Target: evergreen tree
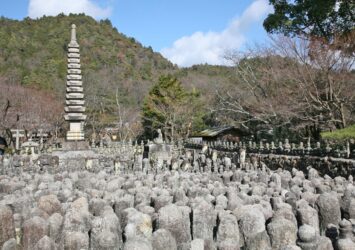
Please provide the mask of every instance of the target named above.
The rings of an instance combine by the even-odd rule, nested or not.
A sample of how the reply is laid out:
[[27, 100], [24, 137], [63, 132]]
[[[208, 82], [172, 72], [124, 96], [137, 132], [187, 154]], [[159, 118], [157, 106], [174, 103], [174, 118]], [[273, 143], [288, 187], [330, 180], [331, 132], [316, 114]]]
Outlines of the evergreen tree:
[[304, 33], [326, 38], [332, 38], [334, 35], [349, 32], [354, 29], [355, 17], [355, 5], [353, 1], [329, 0], [298, 0], [294, 1], [288, 0], [270, 0], [270, 4], [272, 4], [275, 11], [268, 16], [264, 22], [264, 26], [268, 32], [281, 32], [287, 35], [298, 35]]
[[156, 129], [161, 129], [166, 139], [171, 140], [175, 140], [188, 137], [194, 129], [198, 129], [203, 127], [202, 117], [203, 115], [199, 99], [199, 95], [196, 91], [188, 92], [182, 85], [178, 79], [170, 75], [164, 75], [159, 78], [158, 83], [153, 86], [144, 102], [142, 112], [143, 122], [145, 137], [150, 138], [155, 137]]

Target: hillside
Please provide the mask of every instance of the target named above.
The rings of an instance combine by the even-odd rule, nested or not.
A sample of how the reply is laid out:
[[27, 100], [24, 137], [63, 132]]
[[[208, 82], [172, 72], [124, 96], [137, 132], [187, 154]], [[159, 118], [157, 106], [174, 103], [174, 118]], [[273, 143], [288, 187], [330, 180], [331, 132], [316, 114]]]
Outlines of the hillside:
[[49, 92], [57, 96], [59, 103], [64, 99], [66, 68], [66, 55], [67, 47], [70, 37], [70, 25], [74, 22], [77, 26], [77, 36], [81, 49], [81, 59], [85, 92], [87, 100], [88, 114], [97, 124], [95, 126], [106, 124], [111, 124], [115, 122], [117, 110], [116, 96], [122, 108], [123, 106], [127, 111], [130, 120], [139, 120], [139, 114], [144, 97], [160, 75], [168, 73], [176, 75], [186, 87], [197, 89], [208, 99], [213, 95], [216, 89], [227, 85], [234, 74], [232, 68], [204, 65], [194, 66], [190, 68], [179, 69], [158, 53], [153, 52], [152, 48], [143, 46], [133, 38], [128, 37], [118, 32], [111, 24], [109, 20], [97, 21], [90, 17], [83, 14], [77, 15], [59, 15], [55, 17], [44, 17], [34, 20], [29, 18], [19, 21], [0, 17], [0, 78], [2, 83], [32, 88]]
[[81, 46], [81, 55], [85, 88], [89, 109], [100, 109], [100, 114], [112, 109], [112, 103], [115, 99], [117, 88], [120, 102], [129, 106], [135, 106], [139, 105], [143, 96], [157, 77], [161, 74], [175, 70], [174, 66], [159, 54], [153, 52], [151, 48], [146, 48], [137, 42], [133, 38], [129, 38], [117, 31], [108, 20], [98, 22], [90, 17], [83, 15], [72, 15], [68, 16], [60, 15], [56, 17], [45, 17], [35, 20], [27, 18], [22, 21], [11, 20], [4, 18], [0, 18], [0, 77], [4, 77], [8, 83], [34, 87], [45, 90], [53, 91], [59, 97], [63, 96], [65, 89], [66, 63], [66, 47], [70, 38], [70, 24], [74, 22], [77, 26], [78, 40]]
[[98, 22], [90, 17], [83, 15], [72, 15], [68, 16], [60, 15], [56, 17], [45, 17], [35, 20], [27, 18], [22, 21], [17, 21], [4, 18], [0, 19], [1, 74], [11, 72], [11, 77], [25, 85], [37, 84], [44, 88], [53, 89], [56, 83], [56, 79], [62, 79], [65, 74], [66, 60], [66, 47], [70, 37], [70, 23], [77, 23], [78, 40], [81, 46], [82, 63], [85, 67], [86, 74], [93, 73], [90, 71], [95, 71], [95, 73], [111, 72], [115, 74], [118, 79], [109, 79], [114, 80], [130, 79], [133, 80], [150, 80], [160, 71], [175, 69], [173, 65], [159, 54], [153, 52], [151, 48], [145, 48], [133, 38], [129, 38], [117, 31], [108, 20]]
[[336, 140], [344, 140], [355, 139], [355, 125], [352, 125], [345, 128], [336, 130], [332, 132], [324, 132], [321, 134], [323, 139]]

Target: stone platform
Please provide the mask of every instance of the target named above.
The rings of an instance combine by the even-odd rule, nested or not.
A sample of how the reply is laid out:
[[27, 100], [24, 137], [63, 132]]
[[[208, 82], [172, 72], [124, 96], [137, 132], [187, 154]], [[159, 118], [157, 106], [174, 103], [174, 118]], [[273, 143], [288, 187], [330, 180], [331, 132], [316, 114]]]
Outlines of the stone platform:
[[84, 141], [66, 141], [62, 143], [62, 150], [66, 151], [66, 150], [70, 151], [83, 150], [89, 150], [90, 148], [90, 146], [88, 142]]

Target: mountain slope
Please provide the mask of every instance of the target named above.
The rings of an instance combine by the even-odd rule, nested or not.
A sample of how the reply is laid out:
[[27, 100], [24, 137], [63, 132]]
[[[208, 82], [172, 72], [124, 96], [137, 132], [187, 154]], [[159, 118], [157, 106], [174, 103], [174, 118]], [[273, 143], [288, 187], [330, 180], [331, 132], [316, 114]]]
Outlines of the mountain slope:
[[[133, 104], [138, 102], [154, 80], [161, 74], [176, 69], [173, 65], [159, 54], [153, 52], [151, 48], [145, 48], [134, 40], [119, 33], [108, 20], [98, 22], [90, 17], [83, 15], [60, 15], [56, 17], [45, 17], [35, 20], [27, 18], [22, 21], [17, 21], [4, 18], [0, 18], [0, 76], [5, 77], [9, 83], [20, 83], [27, 86], [35, 86], [41, 89], [52, 90], [62, 97], [65, 89], [66, 61], [66, 47], [70, 39], [70, 25], [74, 22], [77, 26], [77, 33], [78, 41], [81, 46], [81, 58], [83, 70], [84, 84], [88, 97], [92, 92], [97, 96], [106, 96], [103, 100], [113, 98], [118, 87], [121, 101]], [[132, 99], [129, 95], [135, 92]], [[107, 102], [102, 106], [109, 106]]]
[[0, 17], [0, 82], [23, 87], [33, 88], [54, 94], [60, 102], [64, 102], [66, 71], [67, 45], [70, 39], [70, 27], [73, 22], [77, 27], [77, 38], [80, 45], [84, 89], [86, 96], [87, 113], [92, 126], [108, 125], [117, 122], [117, 101], [126, 112], [127, 119], [132, 121], [139, 122], [139, 114], [144, 97], [160, 75], [169, 73], [177, 76], [188, 89], [196, 89], [201, 92], [202, 101], [209, 103], [216, 90], [228, 86], [234, 76], [233, 68], [217, 66], [201, 65], [180, 69], [149, 47], [144, 47], [138, 42], [118, 32], [111, 24], [109, 20], [97, 21], [83, 14], [66, 16], [61, 14], [55, 17], [44, 17], [34, 20], [29, 18], [19, 21]]

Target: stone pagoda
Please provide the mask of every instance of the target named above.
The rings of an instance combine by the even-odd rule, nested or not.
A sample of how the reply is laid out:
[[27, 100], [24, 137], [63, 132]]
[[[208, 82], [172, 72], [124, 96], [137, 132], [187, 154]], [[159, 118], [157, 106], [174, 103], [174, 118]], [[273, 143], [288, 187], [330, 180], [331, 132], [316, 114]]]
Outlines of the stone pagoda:
[[65, 114], [64, 116], [65, 120], [69, 122], [69, 129], [66, 136], [67, 141], [84, 141], [84, 123], [86, 119], [84, 103], [85, 104], [83, 91], [81, 70], [79, 45], [76, 39], [76, 28], [75, 24], [72, 24], [71, 29], [71, 40], [68, 46], [68, 59], [66, 91], [66, 99]]

